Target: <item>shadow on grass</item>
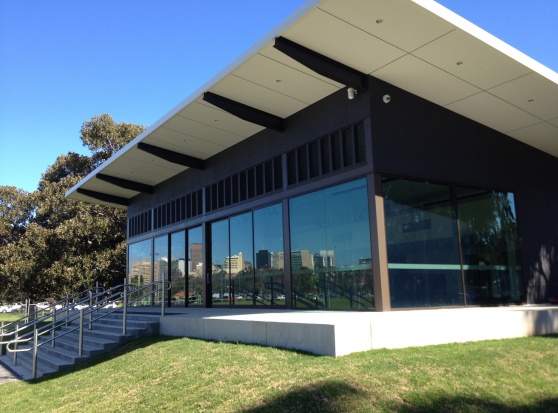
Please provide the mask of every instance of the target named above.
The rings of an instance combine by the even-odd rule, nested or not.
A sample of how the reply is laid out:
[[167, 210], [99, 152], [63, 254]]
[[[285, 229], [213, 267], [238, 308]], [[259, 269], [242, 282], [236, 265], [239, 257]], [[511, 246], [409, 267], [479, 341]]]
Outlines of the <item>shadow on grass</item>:
[[422, 396], [420, 401], [405, 401], [391, 402], [384, 400], [380, 400], [376, 403], [369, 396], [367, 391], [357, 389], [344, 382], [337, 380], [328, 380], [307, 386], [301, 387], [274, 398], [257, 407], [241, 410], [237, 413], [335, 413], [359, 411], [364, 412], [371, 411], [405, 413], [458, 413], [462, 412], [527, 413], [558, 413], [558, 398], [551, 398], [534, 401], [530, 404], [513, 406], [472, 396]]
[[[367, 395], [354, 387], [340, 380], [327, 380], [298, 388], [270, 400], [264, 404], [254, 408], [244, 409], [239, 412], [246, 413], [299, 412], [310, 413], [314, 412], [325, 413], [332, 413], [353, 411], [358, 410], [358, 406], [365, 406], [367, 402]], [[350, 407], [355, 405], [355, 409]]]
[[437, 397], [426, 397], [419, 402], [407, 403], [403, 405], [393, 405], [390, 410], [400, 413], [421, 413], [442, 412], [446, 413], [457, 412], [472, 412], [525, 413], [554, 413], [558, 412], [558, 397], [538, 400], [526, 405], [515, 405], [513, 406], [495, 401], [484, 400], [482, 398], [470, 396], [439, 396]]

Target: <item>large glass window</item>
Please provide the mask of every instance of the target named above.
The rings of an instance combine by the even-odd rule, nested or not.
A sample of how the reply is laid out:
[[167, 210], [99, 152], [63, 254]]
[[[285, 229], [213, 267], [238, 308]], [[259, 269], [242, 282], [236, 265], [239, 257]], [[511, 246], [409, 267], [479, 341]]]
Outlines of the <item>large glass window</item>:
[[450, 187], [429, 183], [385, 178], [383, 186], [385, 206], [386, 234], [388, 249], [388, 262], [391, 298], [391, 306], [395, 308], [408, 307], [426, 307], [460, 305], [464, 304], [457, 229], [451, 201]]
[[285, 299], [283, 268], [282, 237], [282, 217], [280, 204], [231, 217], [211, 224], [212, 297], [213, 305], [217, 306], [226, 305], [264, 305], [269, 306], [284, 305]]
[[385, 177], [383, 181], [391, 304], [393, 308], [414, 307], [459, 306], [467, 304], [518, 302], [522, 299], [517, 240], [517, 229], [512, 194], [491, 191], [452, 187], [444, 185]]
[[366, 309], [374, 309], [371, 257], [368, 199], [365, 179], [358, 180], [301, 196], [290, 200], [291, 268], [292, 272], [293, 306], [297, 308]]
[[457, 188], [456, 193], [458, 205], [461, 240], [463, 254], [464, 274], [467, 304], [480, 305], [518, 303], [523, 300], [523, 285], [521, 279], [517, 227], [513, 194], [492, 191]]

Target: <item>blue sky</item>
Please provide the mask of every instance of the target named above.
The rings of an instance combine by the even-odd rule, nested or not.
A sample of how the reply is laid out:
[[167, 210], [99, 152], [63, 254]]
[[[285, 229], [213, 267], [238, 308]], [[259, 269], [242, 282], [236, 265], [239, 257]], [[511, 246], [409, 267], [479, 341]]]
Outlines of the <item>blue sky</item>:
[[[42, 174], [59, 156], [70, 151], [90, 155], [79, 139], [80, 124], [98, 114], [109, 113], [115, 120], [150, 125], [183, 100], [303, 4], [305, 0], [148, 0], [49, 0], [0, 0], [0, 185], [11, 185], [30, 191], [35, 190]], [[558, 72], [558, 0], [439, 0], [440, 3], [552, 69]]]

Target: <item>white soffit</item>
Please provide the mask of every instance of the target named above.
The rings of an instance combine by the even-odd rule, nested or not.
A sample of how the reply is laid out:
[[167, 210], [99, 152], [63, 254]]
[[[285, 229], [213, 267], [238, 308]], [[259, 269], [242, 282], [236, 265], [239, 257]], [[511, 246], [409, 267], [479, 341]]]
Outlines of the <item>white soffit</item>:
[[311, 0], [234, 62], [65, 194], [70, 198], [97, 203], [118, 206], [110, 202], [97, 200], [77, 192], [78, 188], [129, 199], [140, 193], [96, 179], [95, 174], [100, 173], [152, 186], [163, 182], [188, 168], [161, 159], [136, 148], [139, 142], [203, 160], [207, 159], [261, 131], [265, 128], [238, 118], [204, 101], [203, 93], [207, 91], [285, 119], [346, 86], [318, 74], [273, 48], [274, 38], [281, 36], [359, 71], [374, 76], [548, 153], [558, 158], [558, 74], [547, 68], [435, 2], [430, 0]]

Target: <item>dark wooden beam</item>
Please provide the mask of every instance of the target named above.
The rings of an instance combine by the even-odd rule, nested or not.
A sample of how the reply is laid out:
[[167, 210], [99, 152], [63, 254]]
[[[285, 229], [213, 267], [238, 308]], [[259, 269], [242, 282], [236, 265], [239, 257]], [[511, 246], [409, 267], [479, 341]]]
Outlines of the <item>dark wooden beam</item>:
[[274, 47], [288, 56], [319, 74], [333, 80], [358, 90], [363, 90], [368, 88], [367, 75], [352, 68], [289, 40], [283, 37], [279, 37], [275, 39]]
[[165, 160], [169, 162], [196, 169], [200, 170], [204, 170], [204, 161], [201, 159], [169, 150], [152, 145], [140, 142], [137, 146], [137, 148], [143, 151], [151, 154]]
[[76, 191], [81, 194], [87, 196], [106, 202], [124, 206], [128, 206], [129, 202], [128, 199], [108, 194], [98, 192], [81, 188], [78, 188]]
[[231, 114], [249, 122], [263, 126], [276, 131], [283, 132], [284, 130], [284, 119], [277, 116], [238, 102], [210, 92], [205, 92], [203, 98], [207, 102]]
[[153, 194], [154, 190], [153, 186], [148, 185], [116, 177], [99, 173], [96, 174], [96, 178], [109, 183], [117, 186], [121, 188], [127, 189], [139, 192]]

